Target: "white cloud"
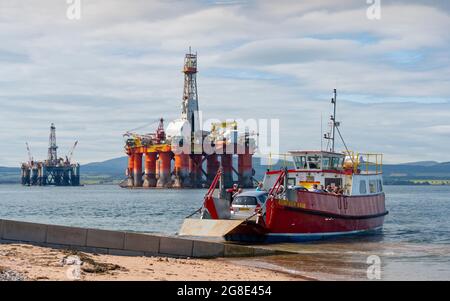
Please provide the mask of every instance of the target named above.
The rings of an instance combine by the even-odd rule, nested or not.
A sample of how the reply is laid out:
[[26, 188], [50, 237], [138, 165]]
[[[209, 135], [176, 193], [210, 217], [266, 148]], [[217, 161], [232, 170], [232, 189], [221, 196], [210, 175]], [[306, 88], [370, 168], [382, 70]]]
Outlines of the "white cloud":
[[429, 160], [450, 160], [447, 150], [450, 146], [441, 136], [446, 136], [449, 115], [450, 77], [449, 41], [450, 11], [435, 3], [427, 4], [417, 1], [383, 2], [381, 21], [369, 21], [366, 17], [366, 2], [358, 0], [338, 1], [195, 1], [101, 0], [83, 1], [82, 20], [73, 22], [66, 18], [67, 3], [61, 0], [19, 1], [0, 1], [0, 125], [0, 165], [15, 165], [26, 158], [25, 141], [30, 141], [37, 156], [45, 156], [49, 122], [56, 122], [58, 129], [58, 138], [63, 149], [68, 149], [76, 138], [81, 141], [75, 157], [83, 162], [98, 161], [122, 155], [122, 133], [163, 116], [167, 119], [178, 117], [183, 81], [181, 69], [185, 52], [190, 45], [199, 53], [199, 82], [200, 106], [207, 118], [280, 118], [283, 150], [298, 148], [318, 148], [320, 114], [327, 116], [329, 92], [337, 85], [342, 103], [343, 130], [352, 145], [365, 150], [384, 151], [388, 161]]

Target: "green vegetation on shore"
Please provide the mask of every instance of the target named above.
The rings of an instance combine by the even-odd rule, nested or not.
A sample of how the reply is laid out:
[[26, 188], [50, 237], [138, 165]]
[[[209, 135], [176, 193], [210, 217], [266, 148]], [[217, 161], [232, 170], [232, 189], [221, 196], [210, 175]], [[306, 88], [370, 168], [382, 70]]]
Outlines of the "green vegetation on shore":
[[450, 180], [412, 180], [413, 183], [417, 185], [450, 185]]

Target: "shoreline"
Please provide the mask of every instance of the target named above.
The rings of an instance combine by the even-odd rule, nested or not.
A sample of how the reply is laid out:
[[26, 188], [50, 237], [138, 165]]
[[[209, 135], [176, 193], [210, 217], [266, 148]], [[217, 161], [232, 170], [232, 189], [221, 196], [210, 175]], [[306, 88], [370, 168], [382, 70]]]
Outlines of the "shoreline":
[[135, 257], [86, 253], [65, 249], [57, 249], [17, 243], [0, 244], [0, 280], [14, 280], [37, 281], [141, 281], [261, 281], [269, 279], [273, 281], [299, 281], [310, 280], [310, 278], [271, 269], [252, 267], [239, 264], [238, 261], [223, 258], [213, 259], [183, 259], [164, 257]]

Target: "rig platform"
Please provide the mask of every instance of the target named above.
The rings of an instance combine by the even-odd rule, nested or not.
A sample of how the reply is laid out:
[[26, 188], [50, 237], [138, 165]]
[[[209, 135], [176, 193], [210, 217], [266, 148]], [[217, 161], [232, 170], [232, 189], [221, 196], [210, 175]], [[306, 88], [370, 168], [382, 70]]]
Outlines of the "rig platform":
[[58, 147], [56, 144], [56, 128], [54, 124], [51, 124], [49, 141], [48, 156], [47, 160], [43, 161], [34, 161], [28, 143], [26, 144], [28, 153], [29, 161], [21, 164], [21, 179], [22, 185], [29, 186], [45, 186], [49, 185], [60, 186], [80, 186], [80, 164], [71, 162], [74, 151], [79, 141], [76, 141], [69, 154], [65, 159], [61, 158], [58, 158], [57, 151]]
[[[121, 183], [121, 187], [128, 188], [196, 188], [209, 187], [213, 180], [220, 166], [222, 168], [226, 186], [230, 187], [234, 184], [238, 184], [242, 188], [252, 188], [255, 183], [252, 159], [256, 149], [256, 133], [251, 133], [247, 130], [239, 131], [237, 121], [228, 121], [212, 123], [210, 131], [204, 131], [200, 124], [197, 85], [197, 54], [190, 51], [185, 56], [183, 69], [184, 77], [184, 85], [182, 103], [182, 113], [180, 118], [170, 122], [166, 130], [162, 117], [155, 133], [139, 134], [129, 131], [124, 134], [125, 140], [125, 152], [128, 157], [127, 178]], [[232, 166], [237, 162], [236, 167]]]

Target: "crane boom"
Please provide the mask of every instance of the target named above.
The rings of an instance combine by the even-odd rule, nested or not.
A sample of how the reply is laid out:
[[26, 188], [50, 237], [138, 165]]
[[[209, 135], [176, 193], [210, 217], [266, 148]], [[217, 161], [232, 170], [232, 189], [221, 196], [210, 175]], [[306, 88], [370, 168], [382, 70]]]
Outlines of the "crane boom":
[[32, 163], [34, 161], [32, 155], [30, 147], [27, 141], [26, 144], [28, 155], [29, 163]]
[[70, 151], [68, 156], [67, 157], [67, 161], [70, 163], [72, 160], [73, 155], [78, 143], [78, 141], [76, 141]]

